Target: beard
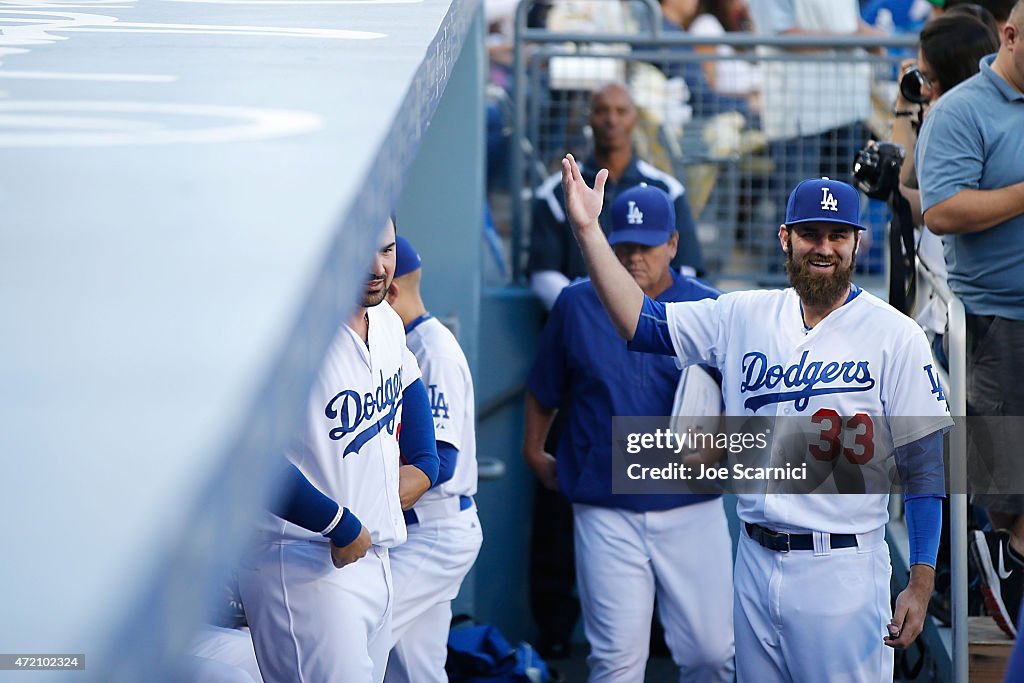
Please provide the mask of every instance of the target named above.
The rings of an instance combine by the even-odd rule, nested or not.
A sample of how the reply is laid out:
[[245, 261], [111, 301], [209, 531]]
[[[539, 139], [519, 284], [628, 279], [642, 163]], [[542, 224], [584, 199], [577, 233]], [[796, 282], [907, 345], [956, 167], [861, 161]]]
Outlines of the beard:
[[849, 266], [844, 267], [836, 260], [831, 261], [836, 265], [832, 273], [826, 276], [813, 273], [807, 262], [812, 257], [807, 257], [798, 263], [794, 257], [791, 237], [788, 243], [789, 248], [786, 258], [786, 269], [789, 281], [805, 305], [818, 308], [832, 306], [840, 298], [845, 295], [850, 284], [856, 261], [856, 243]]
[[[361, 306], [365, 308], [373, 307], [379, 305], [386, 297], [388, 290], [389, 283], [384, 282], [380, 291], [373, 292], [369, 291], [364, 291], [361, 303]], [[371, 278], [370, 282], [374, 282], [376, 280]], [[385, 279], [381, 278], [382, 282]]]

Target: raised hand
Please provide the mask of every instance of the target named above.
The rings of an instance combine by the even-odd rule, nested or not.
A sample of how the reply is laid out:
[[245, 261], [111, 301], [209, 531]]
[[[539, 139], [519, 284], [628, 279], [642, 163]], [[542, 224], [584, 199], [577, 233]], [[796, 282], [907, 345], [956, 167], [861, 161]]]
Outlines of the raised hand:
[[608, 177], [608, 169], [601, 169], [596, 176], [593, 189], [587, 186], [572, 155], [567, 154], [562, 161], [562, 182], [566, 203], [567, 216], [586, 263], [588, 272], [600, 299], [619, 335], [628, 340], [632, 339], [636, 329], [644, 299], [644, 293], [616, 257], [601, 229], [598, 219], [603, 205], [605, 184]]
[[562, 183], [565, 197], [567, 216], [577, 238], [591, 230], [600, 230], [598, 219], [603, 205], [605, 184], [608, 176], [608, 169], [601, 169], [597, 174], [593, 188], [588, 186], [582, 176], [575, 160], [571, 154], [567, 154], [562, 161]]

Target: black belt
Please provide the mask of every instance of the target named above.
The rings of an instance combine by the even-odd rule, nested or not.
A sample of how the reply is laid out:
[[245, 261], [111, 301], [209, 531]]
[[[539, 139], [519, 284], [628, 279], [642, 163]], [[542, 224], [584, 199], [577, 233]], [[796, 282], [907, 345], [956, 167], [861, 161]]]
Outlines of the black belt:
[[[744, 523], [747, 533], [751, 539], [767, 549], [779, 552], [788, 552], [792, 550], [814, 550], [813, 534], [791, 534], [783, 532], [779, 532], [751, 523]], [[833, 549], [857, 547], [857, 537], [853, 534], [830, 534], [830, 547]]]

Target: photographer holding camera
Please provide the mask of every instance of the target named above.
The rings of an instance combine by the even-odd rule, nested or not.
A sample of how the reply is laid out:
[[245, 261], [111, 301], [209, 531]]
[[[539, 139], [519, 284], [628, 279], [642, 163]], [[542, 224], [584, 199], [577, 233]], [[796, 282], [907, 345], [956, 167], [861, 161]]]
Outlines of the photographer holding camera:
[[[928, 109], [944, 93], [978, 72], [981, 58], [997, 50], [999, 44], [994, 21], [987, 11], [972, 5], [960, 5], [931, 20], [921, 32], [917, 60], [904, 61], [894, 112], [891, 143], [872, 143], [857, 156], [854, 172], [861, 190], [873, 198], [891, 201], [894, 216], [890, 236], [891, 254], [904, 256], [893, 262], [890, 302], [905, 313], [908, 308], [906, 299], [911, 298], [915, 254], [929, 270], [945, 279], [946, 271], [942, 243], [937, 236], [924, 230], [914, 157], [918, 132]], [[938, 340], [935, 346], [939, 358], [944, 360], [941, 344], [945, 323], [945, 308], [935, 299], [916, 303], [916, 319], [931, 337]], [[911, 225], [921, 228], [915, 236]]]
[[909, 157], [903, 165], [900, 174], [900, 190], [911, 206], [915, 225], [923, 227], [923, 222], [913, 154], [919, 129], [928, 107], [944, 93], [978, 72], [980, 59], [998, 50], [999, 42], [995, 21], [988, 12], [971, 5], [958, 5], [930, 21], [921, 32], [917, 62], [907, 59], [904, 63], [895, 105], [892, 134], [892, 142], [903, 147]]
[[[909, 204], [914, 224], [919, 228], [916, 255], [928, 269], [945, 280], [947, 273], [941, 238], [924, 228], [914, 155], [918, 132], [928, 108], [946, 92], [978, 72], [980, 59], [998, 49], [999, 41], [994, 20], [987, 11], [972, 5], [958, 5], [929, 22], [921, 32], [917, 64], [905, 64], [894, 111], [892, 141], [904, 147], [909, 158], [902, 168], [900, 176], [900, 192]], [[935, 297], [930, 300], [917, 302], [916, 319], [935, 341], [935, 353], [945, 365], [945, 354], [942, 345], [946, 316], [945, 306]]]

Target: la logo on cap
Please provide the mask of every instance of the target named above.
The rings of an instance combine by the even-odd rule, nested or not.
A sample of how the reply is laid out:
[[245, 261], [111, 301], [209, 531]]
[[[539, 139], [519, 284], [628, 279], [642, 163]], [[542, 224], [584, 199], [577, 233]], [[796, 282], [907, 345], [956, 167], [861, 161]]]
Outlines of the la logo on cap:
[[838, 212], [838, 202], [828, 187], [822, 187], [823, 197], [822, 196], [821, 206], [822, 210], [829, 210], [834, 212]]
[[638, 225], [643, 224], [643, 213], [633, 200], [628, 200], [628, 208], [626, 217], [629, 224], [636, 224]]

